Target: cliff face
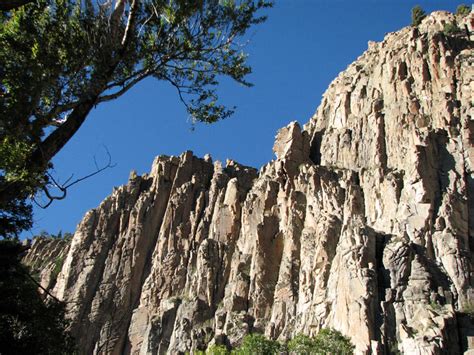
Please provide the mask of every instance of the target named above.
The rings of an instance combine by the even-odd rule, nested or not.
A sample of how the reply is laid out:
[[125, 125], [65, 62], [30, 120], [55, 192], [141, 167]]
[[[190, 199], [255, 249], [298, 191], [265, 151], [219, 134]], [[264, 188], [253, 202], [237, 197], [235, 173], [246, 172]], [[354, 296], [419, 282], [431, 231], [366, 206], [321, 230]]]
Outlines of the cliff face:
[[[442, 32], [445, 23], [455, 20], [452, 14], [435, 12], [417, 28], [407, 28], [387, 35], [382, 43], [369, 43], [369, 49], [331, 83], [315, 115], [302, 130], [296, 122], [278, 131], [274, 148], [277, 158], [259, 171], [228, 161], [225, 167], [209, 158], [199, 159], [188, 152], [178, 157], [157, 157], [149, 175], [131, 177], [127, 185], [118, 188], [97, 208], [87, 213], [74, 235], [52, 293], [67, 302], [73, 332], [78, 336], [82, 353], [176, 353], [205, 348], [211, 342], [236, 345], [248, 331], [260, 331], [281, 341], [298, 333], [315, 334], [323, 327], [333, 327], [351, 338], [358, 353], [388, 353], [397, 350], [409, 354], [459, 353], [474, 345], [472, 317], [474, 306], [474, 107], [474, 45], [466, 33], [446, 37]], [[460, 24], [472, 32], [473, 13]], [[30, 261], [43, 257], [33, 244]]]

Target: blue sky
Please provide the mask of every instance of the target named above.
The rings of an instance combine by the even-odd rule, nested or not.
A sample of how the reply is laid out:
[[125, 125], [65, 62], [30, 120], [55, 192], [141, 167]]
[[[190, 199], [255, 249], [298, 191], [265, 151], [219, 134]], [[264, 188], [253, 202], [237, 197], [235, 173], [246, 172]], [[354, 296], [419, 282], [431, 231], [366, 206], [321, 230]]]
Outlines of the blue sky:
[[226, 79], [219, 88], [222, 102], [237, 106], [237, 111], [231, 118], [211, 125], [198, 124], [193, 131], [186, 111], [178, 99], [175, 90], [165, 83], [152, 80], [145, 81], [117, 100], [100, 105], [92, 112], [79, 132], [57, 156], [54, 161], [56, 176], [63, 181], [72, 174], [77, 178], [94, 171], [94, 155], [99, 164], [106, 162], [105, 146], [109, 151], [116, 166], [76, 185], [69, 190], [67, 198], [56, 202], [45, 210], [35, 209], [34, 228], [24, 233], [22, 237], [31, 237], [43, 230], [53, 233], [73, 231], [86, 211], [97, 206], [111, 192], [113, 187], [125, 184], [132, 169], [141, 174], [149, 171], [154, 157], [158, 155], [178, 155], [186, 150], [192, 150], [198, 157], [208, 153], [216, 160], [234, 159], [240, 163], [258, 168], [273, 158], [272, 147], [276, 131], [294, 119], [305, 124], [315, 111], [325, 90], [331, 81], [366, 49], [368, 40], [381, 41], [385, 34], [409, 25], [411, 8], [419, 3], [426, 12], [438, 10], [454, 11], [460, 1], [364, 0], [357, 1], [327, 0], [276, 0], [274, 8], [268, 11], [268, 22], [251, 29], [250, 41], [246, 48], [253, 71], [249, 78], [255, 86], [248, 89]]

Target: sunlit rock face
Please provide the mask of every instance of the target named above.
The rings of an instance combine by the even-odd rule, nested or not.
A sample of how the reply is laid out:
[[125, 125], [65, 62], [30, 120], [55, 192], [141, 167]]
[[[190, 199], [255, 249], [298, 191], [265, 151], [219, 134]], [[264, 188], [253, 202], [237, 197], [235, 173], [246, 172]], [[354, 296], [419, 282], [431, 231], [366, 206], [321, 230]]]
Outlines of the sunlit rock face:
[[[97, 208], [87, 213], [64, 252], [68, 251], [56, 282], [46, 284], [57, 297], [67, 302], [69, 317], [83, 353], [129, 354], [172, 354], [206, 348], [209, 343], [238, 344], [246, 333], [256, 330], [281, 341], [300, 333], [315, 334], [323, 327], [333, 327], [351, 338], [358, 354], [388, 354], [397, 350], [406, 354], [458, 354], [474, 348], [474, 328], [469, 314], [474, 310], [473, 274], [474, 222], [474, 55], [472, 37], [474, 14], [457, 22], [464, 32], [451, 36], [443, 34], [444, 24], [455, 20], [452, 14], [437, 11], [425, 19], [417, 29], [409, 27], [387, 35], [382, 43], [369, 43], [369, 49], [331, 83], [314, 117], [302, 128], [295, 122], [279, 130], [274, 147], [276, 158], [258, 171], [229, 161], [224, 165], [209, 158], [200, 159], [187, 152], [179, 157], [157, 157], [149, 174], [131, 177], [127, 184], [118, 188]], [[32, 249], [38, 259], [48, 248]]]

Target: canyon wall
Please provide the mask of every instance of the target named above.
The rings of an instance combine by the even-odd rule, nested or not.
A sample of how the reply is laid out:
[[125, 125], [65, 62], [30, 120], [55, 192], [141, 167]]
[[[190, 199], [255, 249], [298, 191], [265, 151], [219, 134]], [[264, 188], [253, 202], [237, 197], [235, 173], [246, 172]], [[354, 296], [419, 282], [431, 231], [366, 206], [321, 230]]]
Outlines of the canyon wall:
[[[387, 35], [381, 43], [369, 42], [369, 49], [330, 84], [315, 115], [302, 129], [296, 121], [278, 131], [274, 147], [276, 158], [258, 171], [229, 160], [224, 166], [208, 157], [200, 159], [187, 152], [178, 157], [156, 157], [150, 173], [139, 177], [132, 173], [127, 184], [116, 189], [97, 208], [87, 212], [70, 243], [64, 244], [62, 269], [54, 283], [46, 271], [43, 284], [67, 304], [72, 330], [78, 338], [81, 353], [138, 354], [186, 353], [215, 343], [236, 346], [247, 332], [261, 332], [274, 339], [285, 340], [299, 333], [313, 334], [328, 326], [350, 337], [358, 354], [386, 354], [398, 351], [408, 354], [455, 354], [474, 351], [474, 146], [474, 55], [472, 37], [474, 14], [458, 21], [461, 33], [443, 34], [444, 25], [456, 19], [450, 12], [436, 12], [427, 17], [418, 28], [409, 27]], [[45, 241], [33, 241], [27, 263], [45, 259]]]

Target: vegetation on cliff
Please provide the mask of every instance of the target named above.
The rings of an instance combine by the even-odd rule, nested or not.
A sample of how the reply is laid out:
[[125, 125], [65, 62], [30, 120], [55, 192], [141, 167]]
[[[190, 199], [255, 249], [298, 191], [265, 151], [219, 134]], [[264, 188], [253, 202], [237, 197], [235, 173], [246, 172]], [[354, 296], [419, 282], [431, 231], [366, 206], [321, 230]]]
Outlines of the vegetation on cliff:
[[412, 8], [411, 12], [412, 26], [417, 27], [421, 22], [426, 16], [426, 14], [424, 10], [418, 5], [413, 8]]
[[300, 334], [284, 343], [266, 338], [264, 335], [256, 333], [246, 335], [243, 340], [241, 345], [229, 351], [227, 347], [222, 345], [212, 345], [204, 352], [198, 352], [198, 354], [215, 355], [255, 355], [253, 354], [264, 355], [286, 354], [295, 355], [312, 355], [329, 354], [348, 355], [353, 354], [354, 348], [350, 341], [350, 339], [342, 335], [338, 330], [324, 328], [314, 337]]

